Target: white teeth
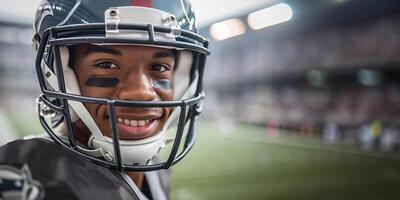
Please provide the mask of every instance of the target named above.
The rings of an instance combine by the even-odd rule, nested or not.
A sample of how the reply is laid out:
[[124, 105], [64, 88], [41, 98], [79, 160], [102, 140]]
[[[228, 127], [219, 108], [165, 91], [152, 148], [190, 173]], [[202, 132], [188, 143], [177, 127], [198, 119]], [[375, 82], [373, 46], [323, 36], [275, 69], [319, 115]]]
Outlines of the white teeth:
[[138, 126], [144, 126], [145, 124], [145, 120], [138, 120]]
[[133, 120], [118, 118], [118, 123], [120, 123], [130, 126], [144, 126], [149, 123], [150, 123], [150, 120], [146, 119], [147, 120]]
[[130, 120], [130, 126], [137, 126], [138, 124], [139, 123], [135, 120]]

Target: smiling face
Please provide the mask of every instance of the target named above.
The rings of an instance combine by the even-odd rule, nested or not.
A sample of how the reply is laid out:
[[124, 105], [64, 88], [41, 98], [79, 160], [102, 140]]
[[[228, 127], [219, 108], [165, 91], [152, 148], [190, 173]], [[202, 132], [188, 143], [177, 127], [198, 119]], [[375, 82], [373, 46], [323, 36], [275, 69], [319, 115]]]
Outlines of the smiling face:
[[[152, 47], [134, 46], [128, 45], [122, 46], [112, 45], [108, 46], [86, 45], [78, 45], [69, 48], [71, 53], [70, 63], [76, 74], [81, 91], [83, 96], [122, 100], [151, 101], [172, 100], [173, 96], [172, 80], [173, 80], [175, 61], [175, 54], [173, 50], [164, 49]], [[154, 135], [159, 132], [167, 120], [171, 110], [170, 108], [119, 107], [116, 107], [116, 115], [118, 132], [121, 140], [134, 140], [146, 138]], [[92, 104], [85, 103], [85, 106], [104, 135], [111, 137], [111, 131], [108, 110], [106, 105]], [[72, 125], [80, 141], [86, 143], [90, 133], [81, 120]]]

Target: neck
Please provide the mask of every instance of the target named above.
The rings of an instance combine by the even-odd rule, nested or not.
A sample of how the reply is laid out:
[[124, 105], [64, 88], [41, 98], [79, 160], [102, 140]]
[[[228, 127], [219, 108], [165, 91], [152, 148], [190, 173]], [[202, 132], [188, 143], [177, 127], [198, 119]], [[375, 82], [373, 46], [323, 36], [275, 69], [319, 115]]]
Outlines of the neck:
[[144, 173], [142, 172], [129, 172], [127, 173], [128, 175], [134, 182], [139, 189], [142, 189], [144, 178]]

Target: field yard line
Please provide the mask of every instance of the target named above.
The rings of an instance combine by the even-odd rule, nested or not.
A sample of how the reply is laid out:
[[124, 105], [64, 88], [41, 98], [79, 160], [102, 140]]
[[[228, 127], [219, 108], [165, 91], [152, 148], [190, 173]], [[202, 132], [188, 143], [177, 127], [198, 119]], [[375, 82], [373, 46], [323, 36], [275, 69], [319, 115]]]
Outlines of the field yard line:
[[342, 150], [329, 148], [318, 147], [307, 145], [296, 144], [280, 142], [276, 141], [270, 141], [263, 139], [258, 139], [242, 137], [232, 136], [233, 135], [228, 136], [218, 135], [218, 137], [222, 137], [226, 139], [243, 140], [250, 142], [266, 143], [271, 144], [294, 147], [311, 149], [315, 150], [328, 151], [332, 152], [349, 154], [354, 155], [371, 157], [378, 158], [391, 159], [396, 160], [400, 160], [400, 156], [379, 155], [375, 154], [359, 152], [346, 150]]

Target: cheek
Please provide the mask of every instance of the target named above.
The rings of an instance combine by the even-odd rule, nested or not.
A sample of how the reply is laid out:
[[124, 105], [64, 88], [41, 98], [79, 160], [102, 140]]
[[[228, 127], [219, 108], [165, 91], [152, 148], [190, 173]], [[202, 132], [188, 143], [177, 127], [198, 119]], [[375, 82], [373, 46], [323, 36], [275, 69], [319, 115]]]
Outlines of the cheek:
[[157, 80], [152, 80], [151, 83], [154, 90], [160, 98], [162, 100], [173, 100], [174, 90], [173, 84], [172, 80], [168, 79], [159, 79]]
[[168, 79], [163, 79], [159, 80], [152, 80], [152, 84], [153, 88], [161, 90], [172, 90], [173, 86], [172, 88], [172, 81]]
[[161, 119], [162, 123], [161, 123], [163, 127], [170, 116], [173, 109], [168, 107], [165, 108], [163, 108], [163, 112], [162, 121]]
[[[87, 67], [77, 67], [75, 71], [78, 81], [82, 97], [83, 96], [96, 97], [103, 98], [109, 98], [113, 90], [119, 83], [119, 79], [112, 76], [110, 77], [106, 77], [95, 75], [94, 71]], [[79, 63], [77, 64], [81, 64], [77, 66], [88, 66], [88, 64], [84, 63]]]
[[173, 100], [173, 89], [165, 90], [155, 89], [155, 90], [157, 94], [160, 98], [162, 100]]
[[88, 77], [82, 77], [79, 81], [79, 83], [81, 91], [81, 95], [85, 96], [103, 98], [110, 98], [114, 90], [115, 90], [115, 86], [118, 85], [118, 79], [114, 78], [99, 78], [90, 76]]
[[93, 119], [95, 119], [96, 122], [96, 110], [98, 110], [98, 105], [94, 104], [90, 104], [86, 103], [84, 105], [89, 112]]
[[83, 87], [81, 90], [81, 95], [84, 96], [92, 97], [103, 98], [111, 98], [112, 94], [113, 94], [114, 88], [103, 88], [87, 87]]
[[104, 133], [105, 128], [107, 128], [108, 123], [108, 119], [104, 117], [107, 115], [108, 115], [107, 109], [108, 108], [103, 105], [97, 104], [90, 104], [86, 103], [84, 104], [86, 108], [95, 122]]

